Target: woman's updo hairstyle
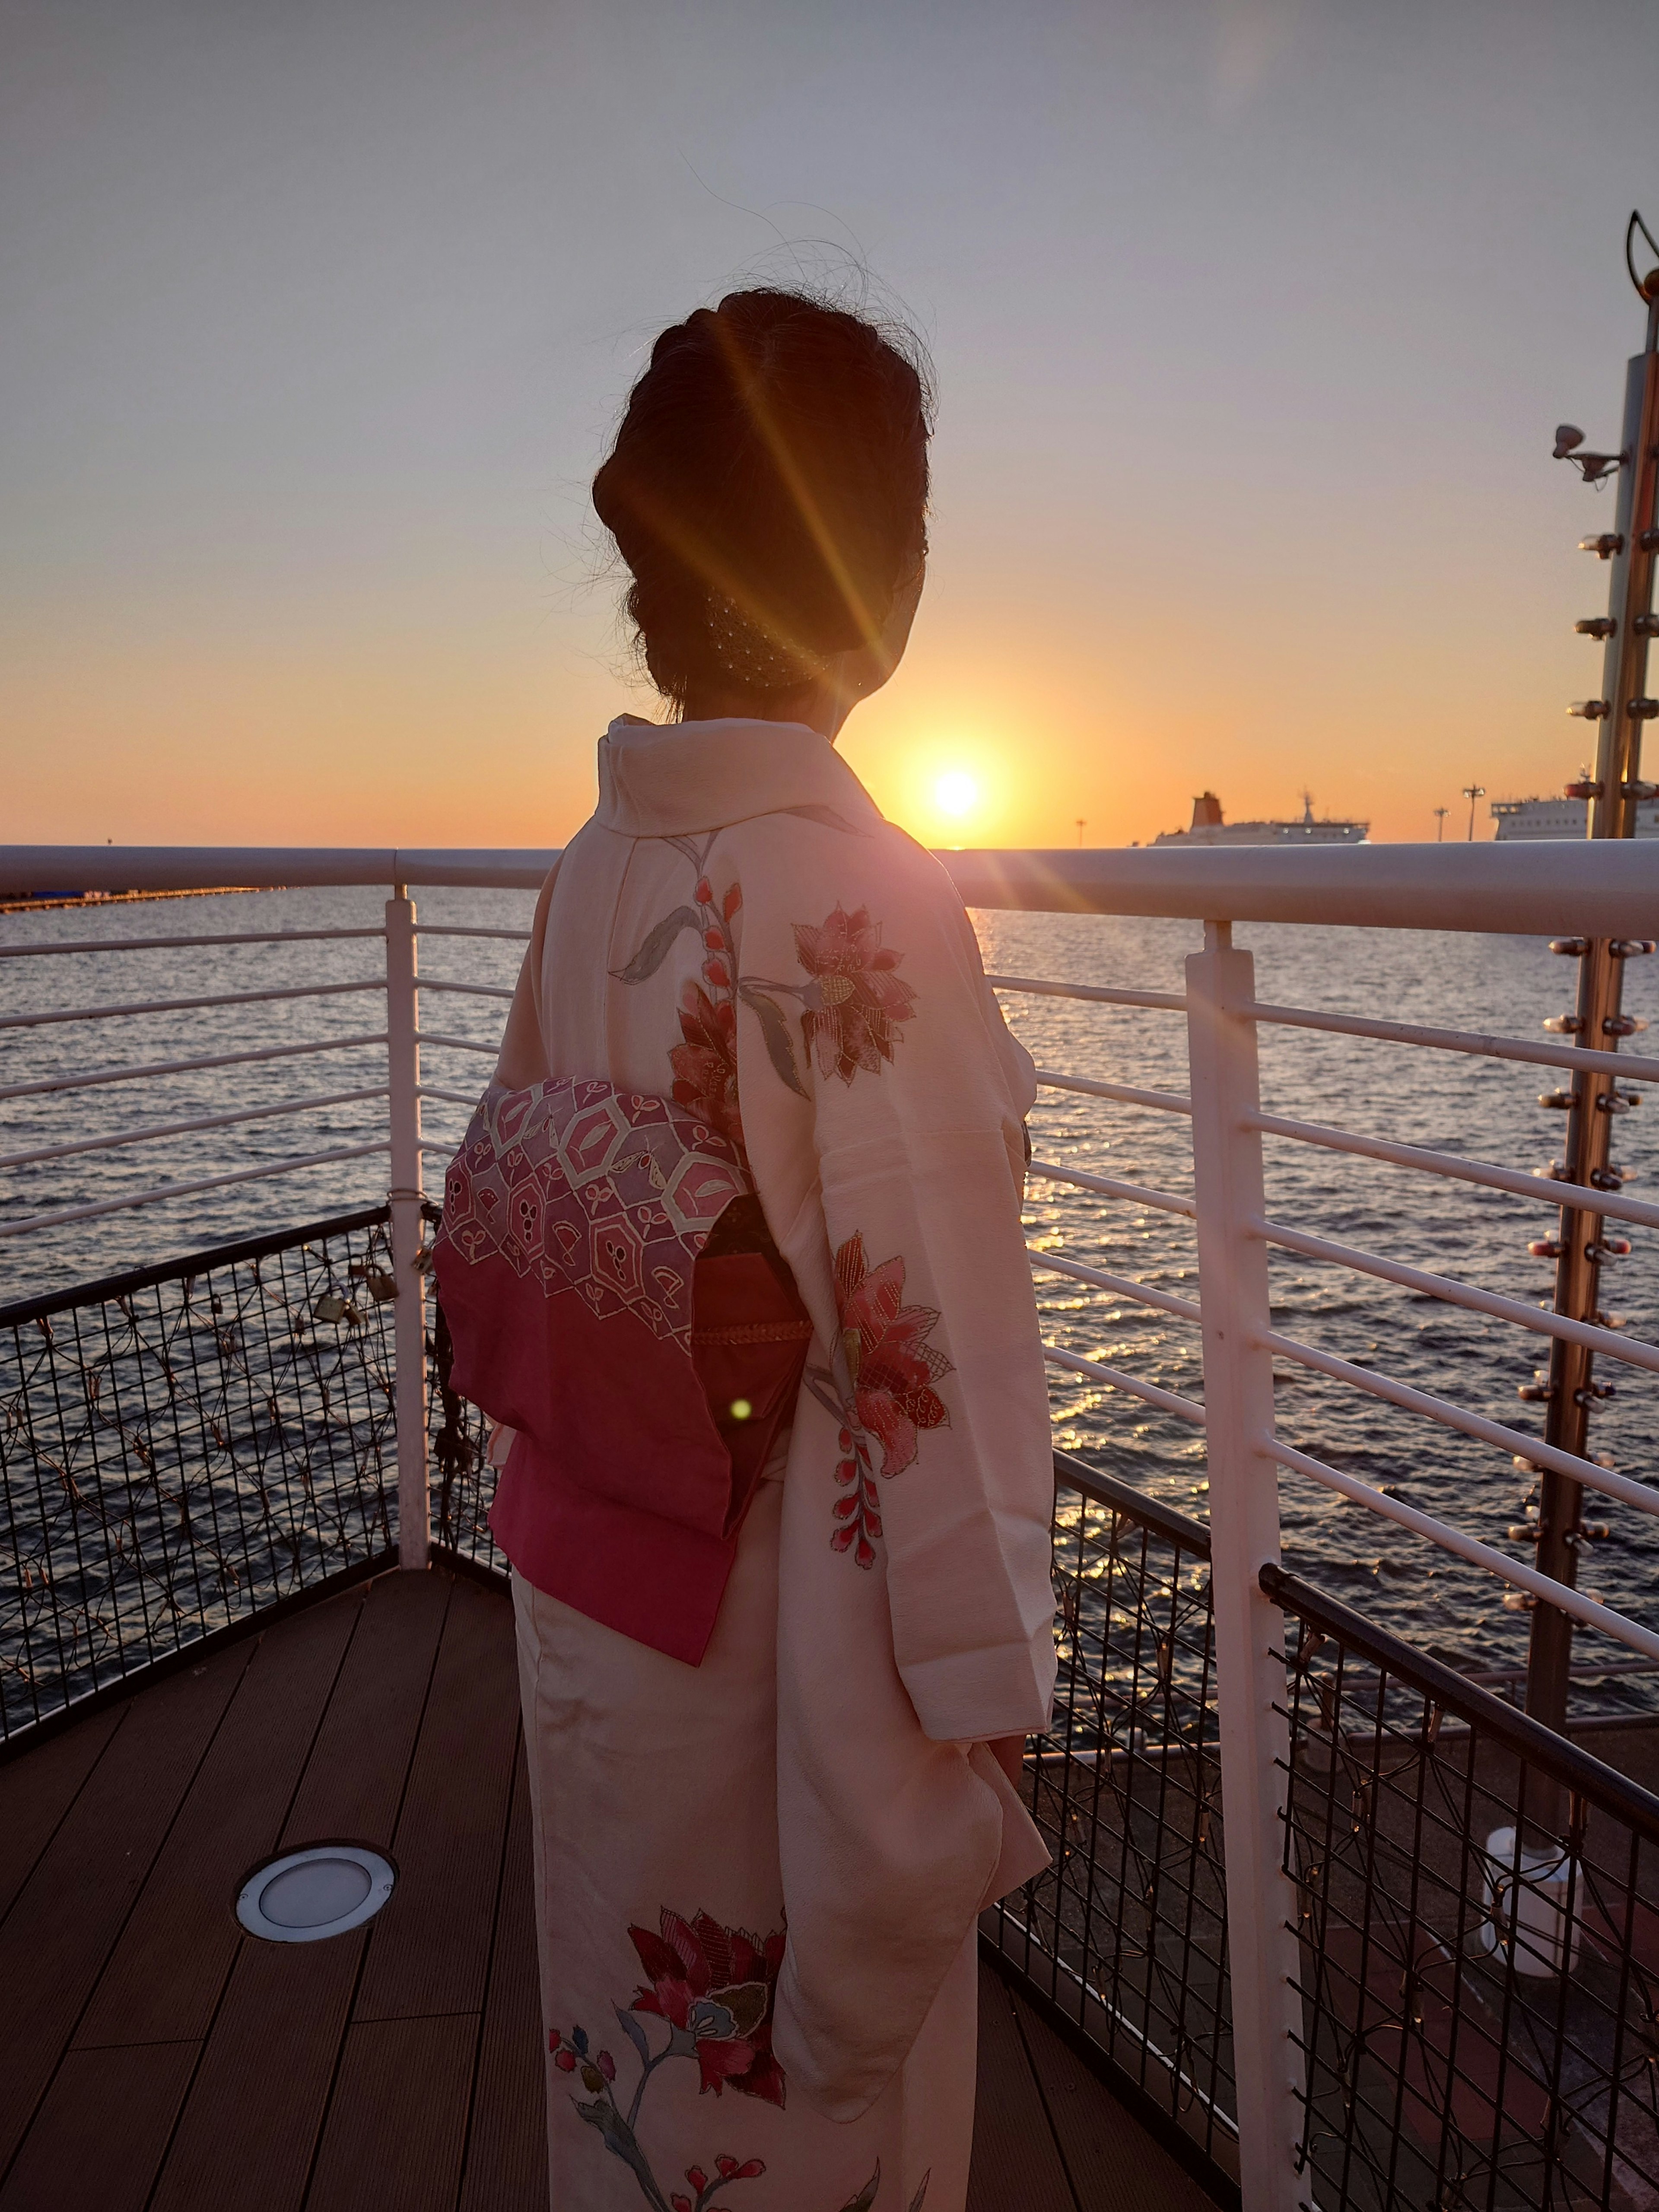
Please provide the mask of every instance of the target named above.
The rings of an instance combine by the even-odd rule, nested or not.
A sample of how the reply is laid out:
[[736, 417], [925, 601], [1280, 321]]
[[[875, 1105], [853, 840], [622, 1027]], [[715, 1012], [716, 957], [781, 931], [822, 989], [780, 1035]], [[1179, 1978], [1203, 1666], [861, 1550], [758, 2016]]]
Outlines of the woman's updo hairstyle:
[[913, 579], [925, 553], [929, 392], [921, 370], [891, 338], [857, 315], [784, 290], [757, 289], [733, 294], [663, 332], [631, 394], [612, 450], [593, 480], [593, 504], [634, 579], [626, 600], [653, 681], [678, 708], [699, 691], [759, 695], [791, 691], [817, 678], [832, 653], [877, 642], [899, 589]]

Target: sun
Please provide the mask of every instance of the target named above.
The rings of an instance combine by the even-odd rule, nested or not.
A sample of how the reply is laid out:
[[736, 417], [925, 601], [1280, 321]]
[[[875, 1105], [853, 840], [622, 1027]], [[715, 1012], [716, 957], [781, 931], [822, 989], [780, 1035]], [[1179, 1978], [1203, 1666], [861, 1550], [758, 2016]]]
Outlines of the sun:
[[972, 811], [978, 803], [980, 793], [978, 783], [966, 770], [952, 769], [942, 774], [935, 782], [933, 794], [936, 805], [945, 814], [960, 818]]

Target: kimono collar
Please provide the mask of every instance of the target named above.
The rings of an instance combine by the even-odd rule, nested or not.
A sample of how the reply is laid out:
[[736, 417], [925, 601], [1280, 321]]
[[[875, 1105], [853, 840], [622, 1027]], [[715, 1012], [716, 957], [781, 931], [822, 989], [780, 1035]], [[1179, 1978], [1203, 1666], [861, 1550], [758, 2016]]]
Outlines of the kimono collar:
[[761, 815], [792, 810], [827, 809], [860, 825], [882, 819], [872, 799], [827, 738], [804, 725], [734, 718], [658, 726], [623, 717], [613, 722], [598, 748], [599, 798], [594, 817], [601, 826], [635, 837], [661, 837], [714, 830]]

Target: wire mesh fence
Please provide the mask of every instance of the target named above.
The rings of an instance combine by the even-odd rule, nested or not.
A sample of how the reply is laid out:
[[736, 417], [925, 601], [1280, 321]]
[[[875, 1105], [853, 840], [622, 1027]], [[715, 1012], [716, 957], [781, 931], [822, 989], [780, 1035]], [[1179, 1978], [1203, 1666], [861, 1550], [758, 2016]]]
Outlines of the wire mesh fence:
[[985, 1935], [1024, 1982], [1193, 2142], [1218, 2174], [1236, 2178], [1237, 2159], [1208, 1538], [1205, 1528], [1064, 1455], [1057, 1455], [1054, 1565], [1060, 1611], [1060, 1662], [1053, 1725], [1028, 1753], [1029, 1805], [1052, 1850], [1051, 1869], [984, 1916]]
[[[487, 1461], [490, 1422], [478, 1408], [462, 1400], [451, 1386], [453, 1346], [435, 1283], [430, 1302], [428, 1427], [433, 1543], [442, 1554], [506, 1577], [509, 1562], [495, 1543], [488, 1516], [493, 1496], [495, 1472]], [[428, 1221], [434, 1224], [441, 1217], [437, 1207], [426, 1208]]]
[[0, 1526], [8, 1558], [0, 1598], [0, 1742], [13, 1737], [242, 1619], [392, 1557], [395, 1498], [389, 1247], [384, 1207], [362, 1211], [0, 1310]]
[[1285, 1863], [1299, 1892], [1306, 2201], [1326, 2212], [1404, 2207], [1649, 2207], [1659, 2197], [1659, 1798], [1295, 1577], [1268, 1569], [1262, 1583], [1285, 1611], [1291, 1740]]
[[[1659, 2192], [1659, 1798], [1292, 1575], [1268, 1568], [1261, 1579], [1286, 1620], [1285, 1864], [1299, 1899], [1303, 2185], [1309, 2212], [1603, 2207], [1647, 2212]], [[240, 1622], [394, 1559], [396, 1463], [387, 1216], [378, 1207], [0, 1310], [0, 1516], [11, 1565], [0, 1595], [0, 1739], [20, 1746], [41, 1723]], [[986, 1915], [983, 1931], [1006, 1971], [1178, 2145], [1218, 2196], [1237, 2194], [1237, 2154], [1209, 1546], [1205, 1527], [1064, 1455], [1057, 1455], [1054, 1532], [1061, 1668], [1052, 1727], [1028, 1753], [1028, 1802], [1053, 1851], [1049, 1869]], [[441, 1552], [493, 1573], [506, 1568], [489, 1534], [486, 1422], [451, 1389], [447, 1329], [434, 1298], [428, 1337], [433, 1526]]]

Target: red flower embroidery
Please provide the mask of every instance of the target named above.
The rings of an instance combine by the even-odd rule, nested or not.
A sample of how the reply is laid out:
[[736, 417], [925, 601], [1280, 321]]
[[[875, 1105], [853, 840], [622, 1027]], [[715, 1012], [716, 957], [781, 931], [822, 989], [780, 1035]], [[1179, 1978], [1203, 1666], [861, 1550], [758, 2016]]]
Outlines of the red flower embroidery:
[[667, 1908], [661, 1909], [659, 1935], [635, 1925], [628, 1931], [652, 1986], [640, 1989], [630, 2009], [657, 2014], [694, 2039], [704, 2090], [720, 2094], [725, 2086], [781, 2106], [785, 2101], [785, 2077], [771, 2051], [772, 1998], [786, 1944], [782, 1929], [768, 1936], [763, 1942], [742, 1929], [728, 1929], [702, 1911], [689, 1922]]
[[836, 1254], [836, 1289], [857, 1420], [882, 1446], [881, 1475], [892, 1476], [911, 1465], [918, 1454], [918, 1431], [948, 1425], [948, 1412], [932, 1384], [954, 1369], [947, 1355], [927, 1341], [941, 1318], [938, 1310], [902, 1304], [906, 1268], [901, 1256], [869, 1268], [860, 1233], [853, 1235]]
[[881, 945], [881, 928], [862, 906], [848, 915], [839, 903], [820, 927], [794, 924], [798, 958], [815, 983], [802, 1020], [808, 1048], [815, 1051], [821, 1075], [838, 1074], [849, 1085], [860, 1068], [873, 1073], [893, 1056], [897, 1024], [913, 1018], [915, 992], [894, 972], [903, 955]]
[[684, 1042], [670, 1051], [673, 1098], [744, 1153], [744, 1139], [738, 1091], [735, 1007], [729, 1002], [717, 1003], [696, 982], [689, 980], [683, 985], [679, 1019]]
[[859, 1566], [871, 1568], [882, 1526], [872, 1442], [880, 1443], [880, 1474], [890, 1478], [912, 1464], [917, 1455], [919, 1431], [948, 1425], [948, 1412], [932, 1384], [953, 1369], [948, 1356], [927, 1341], [941, 1317], [936, 1309], [903, 1304], [904, 1262], [897, 1256], [872, 1269], [867, 1265], [861, 1235], [854, 1234], [836, 1254], [836, 1284], [850, 1399], [837, 1401], [834, 1379], [826, 1370], [809, 1370], [808, 1383], [830, 1410], [842, 1412], [836, 1480], [847, 1489], [835, 1502], [833, 1548], [852, 1552]]

